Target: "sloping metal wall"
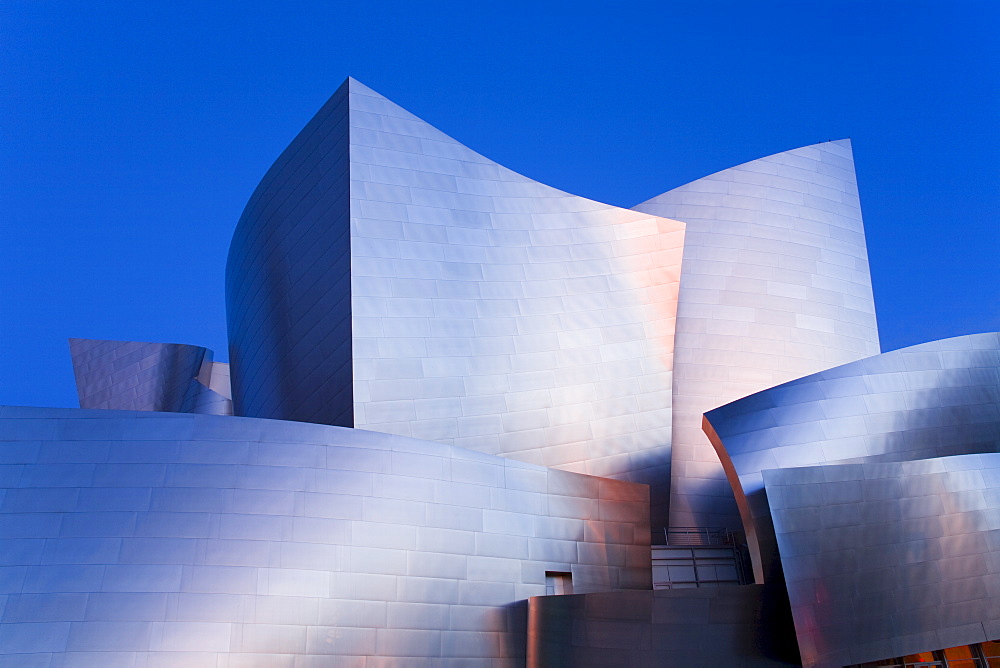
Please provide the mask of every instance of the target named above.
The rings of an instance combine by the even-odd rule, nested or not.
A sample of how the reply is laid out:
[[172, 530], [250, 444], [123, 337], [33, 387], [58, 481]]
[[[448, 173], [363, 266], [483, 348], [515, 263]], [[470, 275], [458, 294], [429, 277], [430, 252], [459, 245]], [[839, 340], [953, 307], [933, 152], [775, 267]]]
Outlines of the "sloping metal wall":
[[377, 659], [423, 665], [516, 666], [524, 662], [524, 609], [515, 602], [546, 593], [546, 571], [569, 573], [578, 592], [651, 587], [647, 487], [549, 469], [440, 444], [365, 431], [281, 421], [199, 415], [4, 407], [0, 409], [0, 660], [11, 665], [174, 665], [187, 667], [229, 665], [357, 665]]
[[714, 449], [701, 430], [702, 413], [737, 399], [791, 379], [880, 353], [862, 217], [850, 140], [839, 140], [791, 150], [728, 169], [670, 191], [637, 206], [636, 210], [683, 221], [687, 226], [679, 299], [673, 387], [673, 458], [670, 491], [670, 526], [720, 526], [736, 532], [741, 529], [737, 507]]
[[349, 181], [348, 82], [344, 83], [276, 160], [251, 196], [233, 235], [226, 268], [226, 299], [234, 409], [237, 415], [321, 423], [349, 427], [354, 425], [352, 386], [351, 265], [349, 222]]
[[910, 347], [838, 367], [755, 394], [705, 414], [705, 426], [725, 464], [743, 512], [758, 582], [787, 589], [805, 666], [839, 666], [995, 639], [1000, 632], [1000, 607], [995, 605], [999, 572], [1000, 489], [1000, 334], [990, 333], [953, 338]]
[[805, 666], [837, 667], [1000, 638], [1000, 454], [992, 453], [893, 463], [873, 463], [767, 470], [764, 477], [795, 626]]
[[590, 201], [546, 187], [487, 160], [354, 80], [347, 81], [274, 164], [249, 203], [235, 235], [227, 271], [234, 395], [238, 414], [353, 426], [427, 439], [561, 469], [651, 484], [654, 510], [665, 521], [670, 458], [671, 384], [674, 325], [684, 232], [682, 223]]
[[81, 339], [73, 338], [69, 342], [81, 408], [153, 411], [232, 415], [232, 407], [227, 365], [213, 362], [212, 350], [192, 345]]

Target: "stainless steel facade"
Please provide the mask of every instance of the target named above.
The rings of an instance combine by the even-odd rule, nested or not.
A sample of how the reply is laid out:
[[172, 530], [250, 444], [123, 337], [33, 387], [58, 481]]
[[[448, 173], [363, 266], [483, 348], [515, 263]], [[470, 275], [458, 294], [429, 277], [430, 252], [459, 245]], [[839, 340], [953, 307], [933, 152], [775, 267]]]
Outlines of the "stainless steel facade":
[[226, 300], [234, 410], [237, 415], [313, 422], [350, 427], [354, 426], [353, 403], [351, 276], [349, 186], [348, 82], [343, 85], [273, 164], [249, 200], [231, 241], [226, 273]]
[[[279, 157], [248, 202], [233, 239], [225, 274], [231, 369], [198, 346], [71, 339], [81, 409], [0, 408], [0, 664], [22, 666], [336, 666], [773, 665], [841, 665], [994, 640], [1000, 635], [1000, 362], [1000, 333], [959, 337], [880, 355], [851, 143], [828, 142], [763, 158], [680, 187], [628, 211], [564, 193], [525, 178], [472, 151], [350, 78]], [[651, 527], [659, 537], [746, 531], [757, 585], [742, 586], [740, 546], [661, 561], [670, 586], [711, 587], [652, 591]]]
[[804, 666], [841, 666], [1000, 638], [1000, 454], [992, 453], [893, 463], [873, 463], [767, 470], [764, 476], [799, 645]]
[[1000, 334], [988, 333], [941, 340], [894, 351], [815, 374], [760, 392], [705, 414], [706, 430], [715, 442], [729, 472], [741, 510], [758, 583], [766, 581], [776, 556], [770, 514], [763, 482], [763, 470], [833, 463], [902, 461], [1000, 450]]
[[232, 415], [232, 406], [228, 364], [213, 362], [213, 352], [205, 348], [191, 345], [80, 339], [73, 338], [69, 342], [81, 408], [157, 411]]
[[799, 665], [794, 657], [784, 657], [772, 647], [783, 630], [768, 615], [760, 585], [692, 589], [619, 592], [580, 595], [536, 597], [528, 600], [528, 668], [603, 668], [611, 666], [627, 666], [631, 668], [651, 668], [663, 666], [688, 666], [757, 668]]
[[234, 397], [238, 414], [352, 426], [436, 441], [547, 466], [650, 484], [657, 521], [665, 523], [669, 476], [673, 335], [684, 233], [684, 224], [595, 202], [541, 185], [480, 156], [358, 82], [349, 79], [296, 138], [257, 188], [237, 228], [227, 270]]
[[546, 593], [546, 572], [568, 573], [576, 592], [650, 588], [648, 490], [645, 486], [554, 470], [440, 444], [365, 431], [281, 421], [202, 415], [0, 407], [0, 470], [4, 488], [0, 516], [4, 546], [0, 553], [0, 653], [6, 666], [139, 666], [520, 665], [524, 660], [524, 609], [515, 602]]
[[737, 508], [715, 451], [701, 429], [702, 414], [721, 405], [794, 378], [880, 353], [863, 225], [850, 140], [840, 140], [787, 151], [728, 169], [672, 190], [635, 207], [640, 211], [684, 221], [687, 227], [678, 309], [673, 384], [672, 471], [670, 486], [670, 526], [716, 526], [741, 530]]
[[1000, 638], [996, 600], [1000, 585], [998, 468], [1000, 454], [1000, 333], [988, 333], [943, 340], [902, 349], [824, 371], [747, 397], [705, 414], [706, 430], [716, 443], [740, 503], [758, 581], [787, 588], [804, 665], [829, 666], [850, 664]]

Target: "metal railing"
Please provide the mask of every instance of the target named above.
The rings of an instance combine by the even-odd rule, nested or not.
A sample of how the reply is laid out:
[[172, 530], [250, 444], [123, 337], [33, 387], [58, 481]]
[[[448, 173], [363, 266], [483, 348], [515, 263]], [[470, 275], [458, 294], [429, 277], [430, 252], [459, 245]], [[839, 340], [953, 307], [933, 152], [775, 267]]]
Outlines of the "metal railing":
[[[658, 544], [692, 546], [734, 545], [738, 542], [734, 533], [724, 528], [718, 527], [672, 527], [663, 529], [663, 544], [657, 540], [652, 544]], [[658, 532], [654, 532], [654, 538], [659, 538]]]
[[[753, 578], [748, 549], [739, 535], [720, 527], [673, 527], [662, 529], [662, 535], [659, 531], [653, 532], [652, 545], [691, 548], [689, 560], [694, 570], [694, 581], [683, 583], [688, 585], [701, 586], [698, 570], [700, 564], [710, 565], [702, 561], [694, 548], [703, 547], [723, 548], [732, 553], [732, 563], [735, 567], [739, 585], [753, 583]], [[678, 580], [674, 585], [682, 584]]]

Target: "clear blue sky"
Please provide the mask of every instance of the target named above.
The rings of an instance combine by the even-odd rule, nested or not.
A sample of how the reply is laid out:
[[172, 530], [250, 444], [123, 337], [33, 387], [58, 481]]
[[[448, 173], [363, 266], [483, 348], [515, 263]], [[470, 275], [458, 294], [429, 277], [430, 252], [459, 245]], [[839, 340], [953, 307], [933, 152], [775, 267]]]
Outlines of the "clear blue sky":
[[66, 338], [79, 337], [191, 343], [208, 346], [227, 359], [222, 279], [228, 243], [243, 206], [267, 167], [347, 75], [353, 76], [482, 154], [539, 181], [579, 195], [626, 207], [710, 173], [769, 154], [830, 139], [853, 138], [883, 350], [1000, 326], [1000, 3], [953, 0], [938, 2], [709, 2], [602, 3], [556, 2], [74, 2], [6, 0], [0, 12], [0, 404], [75, 406], [76, 400]]

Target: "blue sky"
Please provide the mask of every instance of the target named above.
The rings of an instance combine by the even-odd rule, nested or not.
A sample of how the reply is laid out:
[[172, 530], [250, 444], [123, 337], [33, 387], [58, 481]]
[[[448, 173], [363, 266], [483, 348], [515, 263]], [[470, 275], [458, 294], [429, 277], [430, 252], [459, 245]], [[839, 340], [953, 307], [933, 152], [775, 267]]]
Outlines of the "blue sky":
[[853, 138], [883, 350], [1000, 327], [1000, 2], [706, 2], [606, 3], [380, 2], [100, 3], [8, 0], [0, 5], [0, 267], [0, 404], [75, 406], [76, 400], [66, 338], [77, 337], [189, 343], [208, 346], [226, 360], [223, 272], [228, 244], [241, 209], [271, 162], [349, 74], [472, 148], [522, 174], [569, 192], [626, 207], [705, 175], [759, 157], [829, 139]]

